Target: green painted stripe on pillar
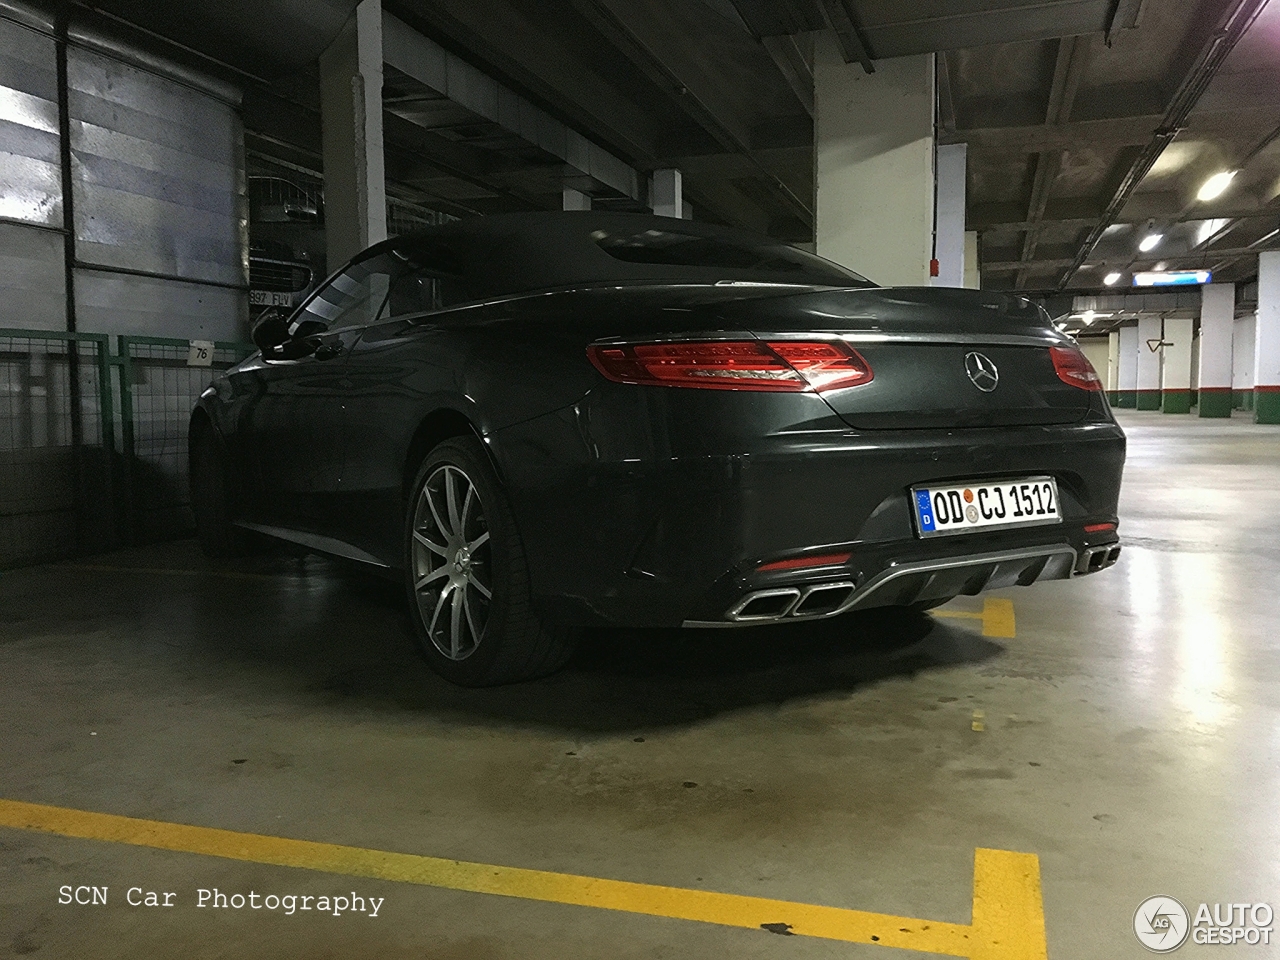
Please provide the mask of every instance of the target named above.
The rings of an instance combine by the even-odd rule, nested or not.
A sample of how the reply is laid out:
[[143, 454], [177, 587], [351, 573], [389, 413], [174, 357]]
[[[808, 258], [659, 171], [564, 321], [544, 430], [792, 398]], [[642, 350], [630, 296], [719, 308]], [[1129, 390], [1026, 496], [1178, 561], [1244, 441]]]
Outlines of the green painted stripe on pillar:
[[1116, 391], [1116, 398], [1113, 405], [1120, 408], [1132, 409], [1136, 408], [1136, 391], [1128, 390]]
[[1191, 391], [1187, 389], [1162, 390], [1161, 401], [1161, 411], [1166, 414], [1189, 414], [1191, 407]]
[[1143, 410], [1153, 411], [1161, 409], [1161, 391], [1157, 390], [1138, 390], [1136, 393], [1136, 409]]
[[1255, 388], [1255, 422], [1261, 424], [1280, 424], [1280, 386]]
[[1198, 416], [1202, 418], [1230, 418], [1233, 407], [1233, 395], [1230, 389], [1201, 389], [1199, 393]]

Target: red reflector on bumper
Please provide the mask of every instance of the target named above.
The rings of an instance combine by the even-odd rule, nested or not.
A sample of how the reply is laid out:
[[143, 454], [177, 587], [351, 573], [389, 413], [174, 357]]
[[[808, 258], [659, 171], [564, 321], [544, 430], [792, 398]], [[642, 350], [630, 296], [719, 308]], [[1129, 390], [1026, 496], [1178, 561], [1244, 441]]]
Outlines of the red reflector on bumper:
[[793, 570], [815, 567], [839, 565], [848, 561], [851, 556], [850, 552], [834, 554], [793, 558], [765, 563], [758, 567], [758, 571]]
[[1093, 533], [1114, 531], [1117, 526], [1115, 523], [1086, 524], [1083, 529], [1087, 533]]

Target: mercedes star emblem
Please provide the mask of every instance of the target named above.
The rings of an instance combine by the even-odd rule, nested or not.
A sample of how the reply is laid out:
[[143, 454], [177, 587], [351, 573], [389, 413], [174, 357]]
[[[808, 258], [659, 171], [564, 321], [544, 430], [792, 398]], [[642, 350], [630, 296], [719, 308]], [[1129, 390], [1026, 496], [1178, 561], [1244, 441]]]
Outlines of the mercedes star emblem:
[[964, 359], [966, 373], [973, 384], [980, 390], [988, 393], [995, 390], [999, 381], [998, 369], [992, 360], [982, 353], [976, 352], [969, 352]]

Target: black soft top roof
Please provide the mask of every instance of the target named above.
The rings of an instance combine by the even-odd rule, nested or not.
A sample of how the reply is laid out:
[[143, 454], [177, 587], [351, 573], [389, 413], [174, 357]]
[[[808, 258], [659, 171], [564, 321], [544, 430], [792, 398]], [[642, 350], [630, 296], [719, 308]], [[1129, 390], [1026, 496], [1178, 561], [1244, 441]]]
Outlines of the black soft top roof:
[[847, 269], [778, 241], [735, 230], [670, 218], [621, 213], [557, 211], [498, 215], [455, 221], [377, 244], [358, 259], [390, 250], [457, 279], [476, 299], [589, 284], [758, 282], [816, 286], [867, 287], [875, 285]]

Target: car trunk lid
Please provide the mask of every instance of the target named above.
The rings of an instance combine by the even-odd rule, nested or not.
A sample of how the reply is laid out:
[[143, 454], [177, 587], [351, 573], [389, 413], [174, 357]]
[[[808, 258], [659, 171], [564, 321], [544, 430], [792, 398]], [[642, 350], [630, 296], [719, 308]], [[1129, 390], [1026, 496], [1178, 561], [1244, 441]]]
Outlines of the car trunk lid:
[[719, 313], [726, 322], [766, 340], [820, 336], [845, 340], [865, 358], [874, 373], [873, 381], [847, 389], [824, 392], [823, 397], [846, 423], [860, 430], [1043, 425], [1074, 423], [1087, 417], [1093, 392], [1066, 383], [1058, 375], [1049, 349], [1072, 344], [1051, 327], [1045, 315], [1025, 298], [963, 290], [926, 288], [888, 289], [826, 290], [719, 305]]

